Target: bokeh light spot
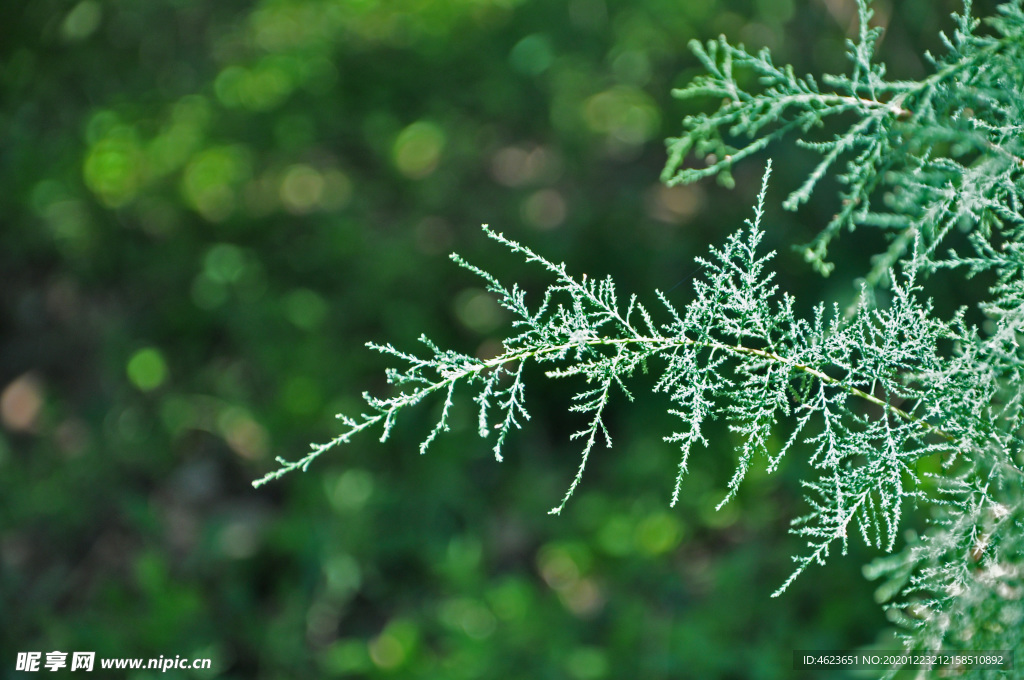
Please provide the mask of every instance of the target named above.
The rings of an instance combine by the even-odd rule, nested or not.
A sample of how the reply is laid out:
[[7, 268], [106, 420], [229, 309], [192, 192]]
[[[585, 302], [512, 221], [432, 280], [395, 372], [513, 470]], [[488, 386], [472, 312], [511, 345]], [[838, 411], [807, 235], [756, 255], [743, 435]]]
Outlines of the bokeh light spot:
[[485, 291], [473, 288], [461, 291], [456, 297], [454, 307], [456, 315], [460, 321], [465, 327], [478, 333], [484, 334], [494, 331], [504, 322], [504, 316], [503, 310], [493, 297]]
[[94, 33], [101, 23], [102, 15], [102, 10], [98, 2], [94, 0], [83, 0], [74, 7], [66, 16], [61, 26], [61, 34], [64, 39], [70, 42], [74, 42], [84, 40]]
[[549, 544], [542, 547], [537, 556], [537, 565], [540, 573], [546, 583], [555, 590], [561, 590], [569, 587], [580, 578], [580, 568], [568, 551], [556, 544]]
[[134, 130], [125, 125], [116, 125], [101, 139], [91, 146], [86, 156], [83, 171], [85, 183], [105, 206], [112, 208], [124, 206], [134, 198], [142, 182], [145, 171], [145, 159]]
[[566, 202], [560, 193], [553, 189], [543, 189], [532, 194], [525, 200], [522, 206], [522, 215], [525, 221], [532, 226], [542, 229], [552, 229], [562, 224], [566, 216], [567, 210]]
[[182, 189], [186, 201], [207, 220], [217, 222], [226, 219], [235, 209], [235, 187], [248, 178], [250, 171], [250, 157], [242, 146], [221, 146], [204, 150], [191, 159], [186, 168], [183, 176]]
[[405, 662], [413, 650], [418, 634], [414, 624], [406, 621], [394, 621], [388, 625], [380, 635], [370, 641], [368, 648], [370, 657], [377, 666], [386, 670], [398, 668]]
[[319, 294], [307, 289], [298, 289], [289, 293], [285, 300], [285, 313], [290, 322], [304, 330], [311, 331], [317, 329], [323, 324], [328, 312], [328, 304]]
[[359, 564], [350, 554], [343, 553], [326, 559], [323, 568], [328, 587], [333, 593], [344, 594], [358, 589], [362, 582], [362, 574]]
[[514, 46], [509, 55], [509, 62], [516, 71], [528, 75], [539, 75], [549, 68], [553, 60], [553, 53], [550, 43], [546, 37], [541, 34], [533, 34], [522, 39]]
[[231, 107], [238, 107], [242, 105], [242, 92], [247, 74], [246, 70], [239, 66], [229, 66], [222, 70], [214, 80], [214, 91], [217, 97], [224, 106]]
[[258, 460], [264, 458], [269, 450], [269, 436], [264, 427], [255, 421], [249, 413], [239, 407], [228, 407], [220, 414], [217, 421], [218, 427], [224, 439], [233, 451], [244, 458], [252, 460]]
[[34, 373], [27, 373], [18, 377], [6, 386], [0, 396], [0, 419], [9, 430], [20, 432], [30, 432], [34, 430], [43, 404], [42, 382]]
[[566, 658], [566, 668], [571, 676], [580, 680], [595, 680], [607, 676], [609, 669], [609, 662], [604, 651], [595, 647], [579, 647], [572, 651]]
[[384, 633], [370, 641], [368, 648], [370, 656], [374, 663], [378, 666], [385, 669], [392, 669], [397, 667], [405, 660], [405, 650], [399, 641], [394, 636]]
[[672, 515], [665, 513], [655, 513], [643, 519], [637, 527], [635, 537], [637, 545], [641, 552], [654, 556], [668, 552], [678, 545], [683, 535], [683, 528], [681, 522]]
[[470, 637], [479, 640], [486, 639], [497, 629], [497, 621], [493, 613], [483, 604], [471, 598], [452, 598], [442, 604], [439, 613], [439, 618], [448, 628], [461, 631]]
[[611, 65], [616, 78], [624, 82], [639, 86], [647, 84], [651, 77], [650, 61], [646, 53], [638, 50], [624, 50], [614, 58]]
[[233, 108], [244, 108], [255, 111], [265, 111], [275, 108], [285, 101], [294, 89], [295, 83], [294, 73], [300, 65], [288, 57], [277, 55], [264, 58], [252, 70], [236, 65], [225, 67], [214, 80], [214, 91], [217, 97], [225, 106]]
[[220, 243], [210, 247], [204, 258], [204, 271], [209, 278], [220, 283], [231, 283], [240, 279], [245, 269], [245, 258], [241, 249], [237, 246], [227, 243]]
[[672, 224], [683, 223], [693, 218], [702, 208], [704, 201], [703, 189], [696, 185], [679, 185], [672, 187], [659, 183], [650, 188], [645, 197], [645, 207], [649, 216], [660, 221]]
[[329, 647], [322, 657], [322, 665], [325, 671], [332, 677], [348, 675], [362, 675], [371, 668], [371, 661], [368, 655], [367, 646], [360, 640], [349, 640], [338, 640]]
[[598, 545], [608, 554], [616, 556], [624, 556], [632, 552], [634, 547], [633, 542], [634, 527], [627, 518], [620, 516], [613, 516], [601, 526], [598, 536]]
[[531, 605], [530, 596], [533, 591], [531, 586], [516, 578], [510, 578], [505, 580], [488, 592], [488, 602], [495, 615], [504, 621], [513, 621], [520, 620], [526, 616]]
[[660, 115], [656, 105], [649, 95], [642, 91], [633, 87], [621, 85], [592, 96], [585, 101], [583, 107], [584, 118], [587, 124], [593, 131], [609, 135], [619, 142], [629, 145], [639, 145], [651, 139], [658, 132], [660, 125]]
[[323, 176], [315, 169], [305, 164], [299, 164], [289, 167], [285, 172], [281, 183], [280, 196], [283, 204], [288, 211], [297, 214], [307, 213], [316, 207], [323, 195], [325, 184]]
[[372, 495], [374, 487], [373, 474], [365, 470], [354, 468], [344, 472], [333, 482], [326, 484], [326, 491], [330, 502], [335, 509], [341, 511], [348, 511], [357, 510], [363, 507]]
[[166, 362], [162, 354], [157, 348], [148, 347], [136, 351], [130, 358], [127, 364], [127, 374], [131, 382], [139, 389], [143, 391], [150, 391], [160, 386], [166, 380], [168, 372]]
[[557, 154], [539, 146], [529, 150], [519, 147], [511, 146], [502, 148], [493, 155], [491, 162], [491, 171], [496, 181], [506, 186], [514, 187], [542, 180], [554, 180], [561, 172], [561, 161]]
[[446, 141], [445, 133], [435, 124], [423, 120], [410, 125], [400, 132], [394, 143], [392, 153], [396, 168], [404, 175], [413, 179], [420, 179], [433, 173], [437, 166]]
[[322, 174], [324, 185], [318, 207], [328, 211], [341, 209], [348, 205], [351, 199], [353, 190], [352, 183], [348, 175], [337, 169], [329, 169]]

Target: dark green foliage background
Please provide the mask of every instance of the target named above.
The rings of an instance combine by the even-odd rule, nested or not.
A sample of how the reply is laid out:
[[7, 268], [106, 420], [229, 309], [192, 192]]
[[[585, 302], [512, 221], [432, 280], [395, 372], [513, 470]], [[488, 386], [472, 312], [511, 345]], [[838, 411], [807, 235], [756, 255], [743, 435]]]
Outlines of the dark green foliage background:
[[[853, 0], [608, 1], [467, 0], [199, 2], [192, 0], [41, 0], [0, 6], [0, 425], [0, 677], [13, 677], [17, 651], [96, 651], [99, 657], [213, 657], [213, 669], [193, 677], [542, 678], [787, 678], [794, 648], [838, 649], [886, 643], [886, 622], [860, 572], [866, 549], [806, 575], [778, 601], [768, 597], [790, 571], [788, 521], [800, 513], [797, 456], [774, 478], [756, 477], [732, 504], [715, 514], [733, 463], [728, 432], [694, 461], [679, 508], [667, 508], [677, 456], [660, 438], [672, 430], [662, 405], [646, 397], [611, 408], [614, 449], [596, 451], [581, 489], [560, 517], [549, 516], [579, 464], [563, 384], [527, 392], [535, 417], [497, 464], [475, 434], [475, 414], [465, 402], [453, 415], [454, 430], [421, 458], [416, 451], [436, 404], [425, 405], [382, 446], [370, 436], [324, 457], [310, 470], [254, 491], [249, 482], [334, 433], [334, 412], [358, 410], [361, 390], [381, 392], [383, 361], [361, 344], [368, 339], [412, 349], [420, 332], [456, 349], [491, 353], [504, 317], [471, 276], [446, 259], [451, 250], [506, 279], [542, 290], [542, 272], [519, 263], [480, 233], [482, 221], [579, 272], [614, 275], [622, 291], [664, 289], [685, 300], [695, 257], [748, 217], [763, 164], [740, 166], [733, 192], [710, 184], [667, 190], [657, 184], [666, 137], [676, 133], [686, 108], [668, 95], [698, 71], [685, 43], [726, 34], [807, 72], [843, 70], [843, 39], [855, 29]], [[796, 149], [778, 148], [766, 227], [784, 288], [813, 301], [851, 298], [850, 272], [864, 271], [858, 241], [847, 238], [836, 275], [825, 281], [811, 274], [787, 246], [807, 241], [834, 211], [826, 191], [794, 217], [777, 207], [814, 161]], [[919, 50], [933, 48], [954, 2], [876, 2], [891, 74], [914, 79], [925, 72]]]

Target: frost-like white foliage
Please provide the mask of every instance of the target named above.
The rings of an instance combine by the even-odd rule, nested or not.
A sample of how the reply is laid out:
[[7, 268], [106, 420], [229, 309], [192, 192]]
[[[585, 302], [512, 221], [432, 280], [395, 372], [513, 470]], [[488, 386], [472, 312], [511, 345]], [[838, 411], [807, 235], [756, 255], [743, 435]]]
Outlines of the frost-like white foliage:
[[[793, 131], [804, 136], [797, 142], [823, 157], [815, 170], [783, 203], [798, 210], [826, 174], [843, 162], [841, 208], [803, 253], [819, 272], [829, 274], [828, 249], [842, 229], [879, 228], [891, 242], [862, 281], [858, 304], [844, 311], [821, 300], [807, 319], [796, 316], [793, 299], [774, 285], [770, 254], [760, 250], [770, 163], [751, 220], [703, 259], [691, 302], [679, 308], [658, 291], [645, 303], [634, 294], [622, 301], [612, 280], [581, 277], [485, 226], [487, 235], [548, 272], [553, 280], [535, 306], [516, 283], [509, 286], [453, 254], [454, 261], [478, 275], [515, 320], [500, 355], [487, 360], [440, 348], [423, 336], [424, 355], [406, 353], [389, 345], [370, 345], [403, 365], [386, 373], [396, 392], [386, 399], [364, 394], [369, 411], [357, 417], [341, 416], [345, 429], [338, 437], [266, 476], [257, 485], [310, 465], [319, 455], [368, 428], [380, 427], [385, 440], [402, 412], [435, 393], [444, 397], [440, 418], [421, 445], [422, 453], [447, 426], [456, 388], [474, 391], [480, 437], [491, 438], [498, 461], [509, 433], [529, 419], [525, 398], [529, 364], [538, 364], [549, 378], [575, 380], [580, 387], [569, 409], [580, 415], [581, 465], [553, 513], [558, 514], [579, 486], [594, 446], [613, 444], [604, 416], [614, 396], [632, 398], [626, 384], [638, 368], [656, 374], [655, 388], [679, 423], [665, 438], [680, 448], [670, 504], [676, 504], [694, 450], [708, 446], [708, 421], [723, 418], [738, 438], [735, 469], [721, 500], [728, 503], [755, 464], [774, 472], [788, 453], [806, 458], [806, 513], [793, 521], [792, 531], [807, 541], [779, 595], [810, 565], [821, 564], [837, 546], [844, 554], [851, 535], [890, 554], [865, 568], [868, 577], [883, 579], [877, 596], [905, 627], [907, 649], [1024, 650], [1024, 348], [1024, 78], [1024, 0], [1009, 2], [981, 29], [967, 1], [942, 59], [928, 55], [934, 73], [919, 82], [890, 81], [872, 55], [879, 30], [870, 27], [870, 0], [858, 0], [862, 30], [849, 47], [851, 73], [817, 79], [775, 66], [766, 50], [753, 55], [723, 39], [692, 47], [708, 71], [676, 94], [683, 98], [710, 97], [721, 104], [714, 112], [687, 117], [682, 137], [671, 139], [664, 179], [672, 184], [714, 175], [731, 183], [730, 167]], [[941, 319], [928, 298], [928, 283], [938, 269], [969, 277], [985, 272], [994, 282], [972, 309]], [[924, 510], [930, 522], [922, 534], [901, 540], [902, 517], [909, 503]], [[850, 125], [829, 140], [809, 136], [830, 117]], [[748, 93], [736, 79], [739, 69], [754, 73], [761, 89]], [[968, 252], [949, 250], [954, 235], [965, 233]], [[700, 170], [683, 164], [691, 153], [708, 161]], [[964, 320], [980, 315], [987, 319], [981, 329]]]
[[[911, 539], [900, 553], [876, 561], [865, 570], [871, 578], [885, 577], [878, 598], [905, 627], [907, 649], [1024, 650], [1024, 498], [1022, 422], [1024, 375], [1024, 185], [1024, 13], [1021, 0], [1005, 3], [985, 22], [972, 18], [970, 0], [956, 16], [953, 37], [943, 35], [945, 56], [926, 55], [934, 71], [921, 81], [887, 81], [884, 67], [872, 55], [880, 31], [870, 27], [870, 0], [859, 0], [860, 35], [849, 44], [850, 74], [796, 77], [791, 67], [775, 67], [767, 50], [754, 55], [724, 39], [692, 46], [708, 72], [675, 94], [682, 98], [713, 97], [722, 103], [715, 111], [686, 118], [683, 136], [668, 141], [670, 156], [663, 178], [669, 183], [690, 182], [709, 175], [731, 184], [731, 166], [788, 134], [821, 157], [818, 166], [782, 205], [793, 211], [806, 201], [822, 177], [839, 167], [841, 207], [803, 254], [825, 276], [832, 270], [827, 251], [843, 229], [876, 228], [885, 231], [890, 245], [865, 275], [862, 303], [850, 320], [836, 316], [825, 322], [819, 310], [811, 326], [819, 350], [799, 359], [806, 367], [839, 367], [847, 387], [883, 399], [890, 417], [872, 418], [849, 403], [854, 391], [831, 391], [827, 380], [810, 381], [796, 400], [797, 429], [817, 419], [821, 426], [806, 440], [815, 447], [810, 461], [826, 475], [805, 482], [812, 512], [795, 522], [794, 530], [808, 538], [809, 553], [797, 558], [797, 572], [827, 556], [832, 540], [854, 525], [868, 542], [893, 550], [903, 501], [922, 503], [931, 516], [927, 530]], [[985, 272], [997, 282], [973, 304], [986, 319], [983, 329], [966, 326], [966, 313], [941, 322], [922, 298], [931, 274], [942, 268], [970, 277]], [[891, 286], [891, 306], [869, 310], [864, 304], [885, 284]], [[937, 454], [942, 457], [941, 472], [919, 475], [915, 461]], [[747, 91], [735, 79], [741, 69], [756, 76], [760, 89]], [[826, 123], [843, 126], [830, 138], [813, 136]], [[704, 167], [683, 167], [689, 154], [705, 157]], [[994, 670], [977, 672], [979, 676], [1006, 677]]]

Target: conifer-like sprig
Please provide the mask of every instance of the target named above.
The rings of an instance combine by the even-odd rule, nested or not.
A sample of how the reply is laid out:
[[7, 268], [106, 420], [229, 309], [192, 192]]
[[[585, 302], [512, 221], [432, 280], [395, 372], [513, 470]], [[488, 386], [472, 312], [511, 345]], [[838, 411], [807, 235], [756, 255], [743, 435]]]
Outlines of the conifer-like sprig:
[[[828, 249], [842, 228], [876, 227], [885, 231], [890, 244], [862, 279], [858, 302], [847, 311], [821, 300], [807, 319], [796, 316], [793, 298], [778, 291], [770, 267], [773, 254], [761, 252], [768, 170], [751, 220], [703, 259], [691, 302], [679, 308], [658, 290], [647, 304], [634, 295], [621, 303], [612, 279], [581, 278], [485, 225], [487, 235], [552, 276], [537, 306], [528, 305], [525, 292], [452, 255], [455, 262], [478, 275], [515, 320], [499, 357], [481, 358], [441, 348], [423, 336], [423, 355], [370, 344], [403, 366], [386, 371], [395, 393], [385, 398], [364, 395], [369, 410], [358, 417], [342, 416], [343, 433], [259, 480], [256, 486], [308, 465], [324, 452], [378, 426], [384, 441], [406, 409], [436, 394], [442, 403], [439, 419], [423, 440], [421, 452], [450, 427], [449, 412], [459, 391], [474, 391], [479, 435], [491, 439], [498, 461], [509, 434], [530, 419], [525, 398], [537, 364], [549, 379], [574, 380], [578, 390], [568, 409], [579, 417], [580, 464], [554, 514], [561, 512], [581, 481], [592, 453], [613, 444], [604, 416], [613, 400], [632, 397], [628, 382], [638, 368], [655, 374], [654, 388], [679, 423], [664, 439], [680, 448], [670, 504], [677, 503], [694, 450], [711, 446], [709, 421], [723, 419], [738, 440], [735, 469], [723, 493], [722, 505], [732, 499], [755, 463], [772, 473], [789, 457], [806, 472], [803, 484], [808, 511], [792, 522], [792, 532], [807, 541], [779, 595], [809, 566], [823, 563], [837, 544], [844, 554], [851, 535], [888, 554], [865, 568], [866, 576], [881, 580], [877, 595], [904, 630], [907, 650], [1024, 650], [1024, 187], [1024, 0], [1007, 2], [984, 24], [973, 17], [967, 0], [941, 57], [926, 55], [933, 72], [919, 81], [889, 80], [874, 51], [881, 32], [871, 26], [870, 0], [858, 0], [860, 31], [848, 48], [849, 74], [797, 77], [791, 67], [775, 67], [767, 50], [752, 54], [724, 39], [691, 46], [708, 72], [675, 94], [715, 102], [718, 109], [686, 117], [682, 135], [670, 141], [664, 179], [671, 184], [714, 176], [731, 185], [731, 167], [791, 133], [821, 160], [782, 205], [794, 211], [807, 201], [824, 176], [835, 171], [843, 187], [837, 212], [803, 253], [819, 272], [829, 274]], [[968, 278], [983, 274], [993, 282], [972, 308], [940, 317], [926, 293], [938, 270]], [[928, 524], [897, 551], [906, 510], [920, 508]], [[754, 75], [758, 88], [748, 92], [740, 71]]]
[[[933, 72], [919, 81], [890, 80], [873, 52], [881, 33], [871, 26], [870, 0], [858, 0], [860, 32], [848, 48], [849, 74], [797, 77], [790, 67], [776, 68], [766, 50], [753, 54], [724, 40], [691, 45], [708, 72], [675, 93], [683, 99], [714, 99], [717, 109], [685, 118], [683, 135], [668, 142], [670, 156], [663, 178], [670, 183], [691, 182], [710, 175], [730, 184], [732, 166], [787, 135], [820, 156], [819, 164], [782, 204], [793, 211], [806, 202], [826, 174], [837, 172], [843, 186], [837, 211], [803, 254], [824, 275], [832, 270], [827, 250], [841, 230], [872, 226], [886, 231], [890, 244], [863, 278], [862, 304], [841, 320], [823, 321], [820, 309], [812, 325], [829, 351], [802, 362], [846, 369], [857, 381], [850, 388], [883, 398], [893, 419], [856, 415], [836, 408], [831, 397], [817, 394], [825, 379], [797, 394], [797, 428], [820, 417], [821, 428], [806, 440], [815, 448], [809, 462], [818, 469], [836, 471], [805, 482], [813, 512], [798, 520], [793, 530], [808, 538], [809, 553], [797, 559], [796, 573], [827, 556], [833, 538], [854, 525], [867, 541], [891, 551], [904, 503], [928, 504], [929, 527], [897, 555], [878, 560], [866, 573], [884, 580], [878, 596], [905, 627], [907, 649], [929, 650], [952, 644], [967, 649], [1024, 649], [1024, 530], [1022, 412], [1024, 385], [1024, 155], [1024, 11], [1020, 0], [1005, 3], [984, 23], [971, 16], [971, 1], [954, 18], [952, 36], [943, 35], [944, 56], [924, 55]], [[984, 272], [997, 280], [973, 310], [987, 319], [981, 330], [964, 323], [968, 309], [943, 322], [920, 297], [932, 274], [940, 268], [972, 277]], [[919, 473], [917, 461], [935, 453], [942, 458], [941, 472]], [[863, 302], [880, 295], [892, 298], [888, 306], [867, 311]], [[753, 75], [758, 87], [745, 90], [743, 75]], [[852, 392], [838, 394], [844, 405]]]
[[[790, 66], [776, 67], [767, 49], [752, 54], [721, 37], [704, 45], [695, 40], [689, 44], [708, 72], [673, 93], [680, 99], [714, 99], [722, 104], [712, 113], [698, 113], [685, 118], [683, 136], [668, 140], [669, 159], [662, 177], [668, 184], [687, 183], [712, 175], [731, 186], [733, 165], [795, 131], [798, 144], [822, 156], [818, 166], [782, 204], [793, 211], [808, 200], [821, 178], [843, 163], [838, 179], [845, 185], [839, 210], [804, 252], [806, 259], [826, 276], [834, 267], [827, 259], [828, 246], [843, 227], [874, 226], [894, 233], [891, 246], [867, 277], [872, 284], [885, 276], [896, 261], [906, 255], [917, 233], [924, 237], [920, 256], [930, 256], [965, 217], [987, 225], [1007, 219], [1007, 212], [1019, 214], [1022, 196], [1020, 179], [1024, 174], [1024, 137], [1021, 133], [1021, 76], [1024, 69], [1024, 15], [1019, 0], [1000, 6], [1000, 15], [987, 21], [988, 34], [978, 34], [979, 21], [971, 17], [971, 2], [957, 16], [953, 37], [942, 36], [948, 52], [943, 58], [926, 55], [935, 72], [920, 81], [887, 80], [884, 65], [874, 61], [874, 48], [882, 31], [870, 27], [870, 0], [859, 0], [859, 39], [849, 42], [850, 74], [821, 76], [822, 85], [811, 75], [798, 77]], [[755, 76], [761, 88], [749, 93], [737, 82], [741, 71]], [[826, 126], [832, 129], [851, 118], [846, 128], [823, 138], [813, 131]], [[887, 205], [873, 199], [883, 187], [890, 193]], [[703, 167], [685, 164], [690, 153], [705, 162]]]
[[[758, 458], [773, 472], [792, 445], [802, 440], [813, 446], [810, 462], [816, 478], [806, 483], [811, 513], [794, 521], [794, 533], [808, 538], [809, 554], [797, 558], [797, 567], [778, 593], [811, 563], [822, 563], [837, 540], [845, 546], [849, 532], [859, 533], [867, 543], [892, 550], [905, 502], [927, 498], [914, 464], [923, 457], [966, 455], [961, 442], [935, 425], [942, 417], [931, 397], [938, 387], [923, 371], [912, 382], [902, 379], [910, 368], [929, 368], [937, 380], [945, 379], [950, 359], [939, 353], [939, 342], [964, 340], [966, 332], [958, 320], [948, 324], [935, 319], [911, 275], [895, 285], [892, 303], [883, 310], [863, 302], [849, 320], [819, 305], [811, 321], [796, 318], [792, 297], [779, 294], [768, 266], [774, 254], [760, 252], [769, 163], [752, 220], [699, 261], [704, 277], [694, 282], [694, 299], [681, 310], [660, 292], [654, 293], [666, 319], [661, 322], [634, 294], [623, 306], [611, 279], [575, 278], [563, 263], [552, 263], [523, 245], [485, 227], [487, 235], [550, 273], [554, 280], [535, 309], [517, 285], [508, 286], [454, 254], [454, 261], [485, 279], [487, 288], [516, 318], [501, 355], [487, 360], [441, 348], [422, 336], [427, 352], [423, 357], [385, 345], [369, 344], [373, 349], [398, 359], [405, 367], [386, 371], [397, 393], [384, 399], [364, 394], [370, 412], [344, 420], [346, 431], [297, 462], [286, 462], [257, 485], [297, 468], [304, 469], [320, 454], [372, 426], [380, 426], [384, 441], [405, 409], [436, 393], [443, 401], [439, 419], [420, 445], [421, 454], [449, 425], [448, 416], [457, 386], [475, 390], [480, 437], [495, 437], [494, 453], [499, 461], [508, 433], [530, 417], [525, 404], [526, 364], [540, 363], [549, 379], [575, 379], [580, 386], [568, 410], [581, 416], [582, 426], [570, 439], [583, 442], [578, 470], [553, 514], [559, 514], [580, 484], [592, 452], [613, 443], [604, 418], [607, 405], [617, 394], [632, 399], [627, 383], [638, 367], [659, 372], [653, 390], [668, 397], [669, 411], [681, 420], [680, 428], [664, 438], [680, 447], [680, 461], [670, 503], [676, 504], [694, 446], [709, 446], [705, 428], [710, 419], [723, 418], [740, 440], [735, 469], [719, 508], [731, 499]], [[784, 447], [770, 450], [773, 433], [788, 430]]]

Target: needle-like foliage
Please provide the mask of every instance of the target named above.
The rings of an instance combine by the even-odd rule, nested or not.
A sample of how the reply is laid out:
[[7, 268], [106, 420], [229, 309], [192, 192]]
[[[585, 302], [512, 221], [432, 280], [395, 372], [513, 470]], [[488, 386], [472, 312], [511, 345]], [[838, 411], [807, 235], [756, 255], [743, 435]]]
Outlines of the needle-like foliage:
[[[722, 503], [730, 501], [754, 464], [774, 472], [787, 454], [801, 458], [807, 513], [793, 520], [793, 532], [807, 540], [779, 594], [803, 571], [846, 547], [851, 535], [890, 554], [865, 569], [870, 578], [884, 578], [878, 596], [905, 627], [907, 649], [1024, 649], [1024, 449], [1022, 407], [1024, 392], [1024, 169], [1024, 13], [1021, 0], [1005, 4], [984, 24], [973, 18], [968, 0], [941, 57], [927, 55], [934, 72], [919, 82], [891, 81], [873, 55], [879, 31], [871, 26], [870, 0], [858, 0], [861, 32], [849, 45], [851, 73], [814, 78], [774, 65], [766, 49], [754, 55], [724, 39], [691, 46], [708, 71], [676, 94], [683, 98], [714, 98], [717, 110], [685, 118], [683, 135], [670, 141], [664, 179], [671, 184], [714, 176], [731, 183], [731, 167], [790, 134], [822, 160], [782, 205], [798, 210], [828, 173], [837, 172], [843, 187], [839, 210], [803, 253], [819, 272], [829, 274], [828, 249], [843, 229], [880, 228], [889, 236], [889, 245], [862, 279], [859, 302], [847, 311], [820, 300], [806, 319], [796, 314], [794, 300], [773, 284], [772, 255], [761, 250], [770, 163], [751, 220], [703, 259], [691, 301], [679, 307], [658, 290], [648, 299], [619, 295], [613, 280], [581, 277], [485, 225], [487, 235], [549, 274], [552, 281], [538, 302], [529, 305], [525, 292], [452, 255], [455, 262], [483, 278], [488, 289], [515, 318], [501, 354], [488, 360], [441, 348], [423, 336], [423, 354], [403, 352], [391, 345], [370, 345], [402, 365], [386, 373], [396, 391], [384, 399], [365, 394], [368, 412], [343, 419], [343, 433], [257, 481], [258, 485], [300, 468], [365, 429], [379, 428], [384, 441], [406, 409], [435, 394], [444, 400], [439, 419], [421, 445], [421, 453], [445, 430], [456, 390], [470, 391], [478, 410], [478, 434], [491, 440], [498, 461], [511, 432], [527, 422], [526, 385], [537, 363], [548, 378], [572, 380], [579, 387], [568, 410], [579, 414], [580, 465], [554, 513], [559, 513], [575, 493], [594, 447], [613, 445], [605, 416], [613, 400], [631, 399], [629, 380], [638, 369], [655, 374], [654, 388], [679, 423], [664, 439], [678, 446], [678, 466], [669, 497], [676, 504], [694, 451], [710, 446], [708, 422], [722, 418], [740, 441]], [[969, 309], [942, 318], [929, 300], [928, 284], [938, 269], [968, 278], [986, 271], [996, 283]], [[923, 509], [930, 521], [926, 530], [902, 542], [903, 514], [910, 505]], [[832, 123], [846, 125], [829, 139], [813, 136]], [[756, 91], [741, 88], [739, 73], [755, 75]], [[686, 164], [695, 154], [705, 165]]]
[[[905, 627], [907, 647], [925, 651], [951, 645], [973, 650], [1024, 648], [1024, 517], [1021, 429], [1024, 357], [1019, 345], [1024, 329], [1024, 16], [1020, 0], [1000, 5], [997, 15], [982, 22], [972, 17], [970, 0], [955, 20], [952, 37], [943, 34], [944, 56], [926, 55], [933, 72], [921, 81], [887, 81], [884, 65], [873, 60], [879, 30], [871, 27], [869, 0], [859, 0], [860, 35], [849, 44], [850, 74], [798, 77], [790, 67], [775, 67], [767, 50], [753, 54], [724, 40], [691, 45], [708, 72], [675, 94], [682, 98], [713, 97], [722, 103], [715, 111], [686, 118], [683, 136], [668, 141], [670, 156], [663, 178], [672, 184], [714, 175], [729, 184], [731, 166], [786, 135], [821, 156], [817, 167], [782, 204], [793, 211], [806, 201], [825, 175], [834, 171], [843, 187], [839, 209], [803, 254], [825, 276], [833, 269], [827, 252], [841, 231], [868, 227], [885, 230], [890, 244], [864, 276], [866, 300], [879, 284], [892, 285], [892, 306], [871, 311], [876, 324], [864, 326], [865, 310], [861, 306], [852, 320], [833, 324], [821, 339], [845, 355], [831, 365], [846, 368], [846, 351], [857, 357], [858, 387], [885, 400], [890, 415], [897, 404], [908, 418], [855, 415], [860, 429], [850, 430], [828, 399], [807, 392], [798, 399], [797, 422], [823, 417], [825, 426], [808, 440], [816, 447], [810, 459], [816, 468], [840, 455], [834, 478], [806, 481], [812, 512], [796, 522], [793, 530], [809, 538], [810, 555], [798, 559], [798, 570], [826, 555], [832, 538], [843, 535], [854, 516], [869, 543], [884, 535], [891, 551], [902, 500], [928, 501], [930, 527], [897, 555], [876, 561], [865, 573], [886, 578], [878, 596]], [[968, 327], [956, 318], [940, 322], [922, 298], [930, 275], [941, 268], [969, 278], [985, 271], [997, 282], [973, 306], [986, 319], [981, 328]], [[942, 473], [916, 475], [914, 460], [934, 453], [943, 456]], [[742, 89], [735, 76], [754, 74], [760, 87], [755, 92]], [[691, 154], [705, 159], [704, 167], [684, 165]], [[949, 351], [939, 353], [936, 338], [952, 339]], [[814, 136], [826, 125], [840, 128], [830, 137]]]

